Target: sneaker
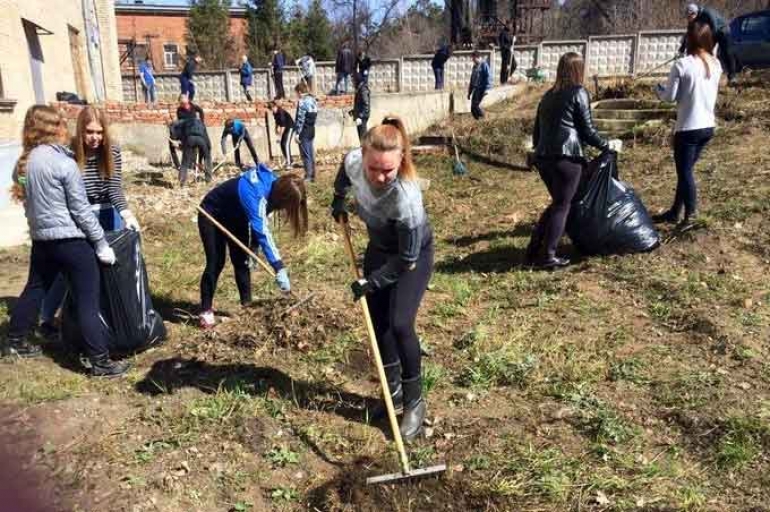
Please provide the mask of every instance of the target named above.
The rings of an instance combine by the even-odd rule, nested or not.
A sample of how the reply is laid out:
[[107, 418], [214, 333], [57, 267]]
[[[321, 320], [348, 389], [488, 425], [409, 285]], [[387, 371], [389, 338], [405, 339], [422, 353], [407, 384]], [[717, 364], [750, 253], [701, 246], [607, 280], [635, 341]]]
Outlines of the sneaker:
[[130, 363], [123, 361], [112, 361], [107, 354], [89, 358], [91, 369], [91, 376], [96, 377], [100, 377], [113, 378], [123, 376], [131, 367]]
[[33, 358], [41, 355], [42, 351], [41, 347], [30, 343], [26, 340], [21, 338], [8, 338], [6, 344], [0, 348], [1, 355], [4, 357], [10, 357], [14, 356], [22, 359]]
[[571, 263], [569, 259], [554, 256], [552, 257], [547, 257], [544, 259], [537, 261], [534, 267], [541, 270], [553, 270], [560, 269], [566, 267]]
[[215, 316], [213, 310], [208, 310], [201, 313], [199, 317], [199, 325], [201, 329], [209, 329], [214, 327], [216, 323]]
[[669, 223], [669, 224], [676, 223], [678, 219], [678, 215], [670, 209], [666, 211], [652, 216], [652, 220], [654, 224], [658, 224]]
[[38, 328], [38, 332], [41, 337], [50, 342], [58, 340], [60, 334], [60, 330], [54, 323], [45, 321], [40, 324]]

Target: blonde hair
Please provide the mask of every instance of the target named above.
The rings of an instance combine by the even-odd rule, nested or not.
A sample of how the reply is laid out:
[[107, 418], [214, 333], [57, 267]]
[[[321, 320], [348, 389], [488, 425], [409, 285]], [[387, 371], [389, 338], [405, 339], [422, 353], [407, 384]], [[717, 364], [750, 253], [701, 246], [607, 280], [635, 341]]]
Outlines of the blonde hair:
[[42, 105], [34, 105], [28, 109], [25, 116], [22, 136], [23, 144], [22, 153], [18, 160], [14, 169], [14, 183], [12, 187], [12, 197], [20, 202], [25, 200], [26, 170], [28, 158], [32, 150], [38, 146], [46, 144], [58, 144], [62, 142], [63, 136], [66, 132], [66, 122], [63, 116], [54, 108]]
[[412, 159], [411, 150], [411, 144], [403, 122], [400, 118], [393, 116], [388, 116], [383, 119], [381, 124], [370, 129], [365, 135], [362, 142], [362, 151], [364, 154], [369, 150], [384, 152], [399, 150], [402, 152], [402, 160], [398, 172], [398, 176], [401, 180], [408, 181], [417, 179], [417, 172]]
[[109, 134], [109, 127], [106, 116], [103, 111], [92, 106], [85, 106], [78, 115], [76, 133], [72, 144], [78, 166], [81, 171], [85, 170], [86, 160], [85, 136], [86, 128], [90, 123], [95, 122], [101, 125], [103, 130], [102, 144], [97, 151], [97, 160], [99, 172], [102, 179], [108, 179], [112, 177], [115, 167], [112, 149], [111, 138]]

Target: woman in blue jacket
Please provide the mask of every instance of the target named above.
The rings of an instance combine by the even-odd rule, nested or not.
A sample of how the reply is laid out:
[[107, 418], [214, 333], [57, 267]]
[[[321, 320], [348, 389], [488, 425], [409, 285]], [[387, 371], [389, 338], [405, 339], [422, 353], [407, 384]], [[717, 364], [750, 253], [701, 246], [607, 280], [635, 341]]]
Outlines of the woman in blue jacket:
[[[302, 178], [291, 173], [277, 178], [270, 169], [263, 164], [255, 167], [221, 184], [209, 192], [200, 204], [202, 208], [247, 246], [258, 245], [276, 273], [276, 283], [283, 293], [290, 291], [290, 281], [279, 251], [269, 228], [268, 215], [274, 211], [284, 211], [295, 236], [304, 235], [308, 226], [307, 195]], [[198, 213], [198, 227], [206, 258], [206, 266], [201, 278], [201, 302], [200, 327], [206, 329], [214, 326], [213, 300], [218, 279], [225, 264], [226, 247], [230, 247], [230, 260], [233, 265], [241, 303], [245, 305], [251, 302], [250, 272], [246, 252], [224, 235], [205, 215]]]
[[250, 103], [252, 99], [250, 94], [249, 89], [252, 85], [253, 81], [253, 69], [252, 65], [248, 62], [248, 56], [244, 55], [242, 57], [242, 63], [239, 69], [240, 81], [241, 86], [245, 96]]

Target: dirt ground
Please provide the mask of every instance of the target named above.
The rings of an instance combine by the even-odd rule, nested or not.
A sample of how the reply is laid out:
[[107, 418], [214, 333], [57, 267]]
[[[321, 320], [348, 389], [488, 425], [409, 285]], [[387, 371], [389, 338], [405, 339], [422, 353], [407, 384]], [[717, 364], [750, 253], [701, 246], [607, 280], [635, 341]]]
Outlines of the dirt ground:
[[[198, 285], [203, 262], [193, 207], [206, 190], [205, 184], [175, 190], [171, 169], [150, 166], [140, 157], [126, 157], [128, 200], [143, 225], [143, 243], [155, 304], [166, 320], [171, 335], [165, 345], [132, 357], [134, 368], [122, 381], [96, 381], [73, 370], [72, 360], [55, 344], [46, 344], [46, 358], [0, 362], [0, 428], [6, 442], [0, 498], [21, 485], [19, 510], [162, 512], [205, 511], [757, 511], [770, 511], [770, 280], [770, 168], [767, 150], [770, 108], [766, 77], [747, 76], [738, 88], [721, 91], [719, 130], [696, 168], [703, 225], [686, 233], [664, 227], [662, 246], [650, 254], [585, 258], [575, 253], [566, 237], [562, 250], [578, 261], [559, 274], [528, 270], [521, 265], [531, 229], [549, 198], [536, 173], [513, 169], [524, 165], [524, 144], [541, 89], [493, 109], [481, 124], [462, 116], [435, 128], [434, 133], [456, 131], [470, 176], [454, 178], [450, 156], [418, 156], [418, 171], [431, 182], [424, 195], [437, 239], [436, 271], [419, 316], [430, 423], [424, 438], [408, 447], [415, 466], [446, 462], [450, 470], [443, 478], [379, 487], [364, 486], [365, 477], [398, 470], [385, 424], [368, 422], [364, 408], [378, 397], [362, 322], [348, 291], [350, 272], [341, 240], [328, 213], [337, 158], [330, 156], [310, 190], [311, 228], [306, 240], [293, 240], [277, 225], [277, 235], [297, 296], [281, 297], [268, 277], [254, 270], [254, 305], [239, 307], [231, 270], [225, 268], [215, 302], [221, 323], [209, 333], [196, 329]], [[635, 134], [620, 157], [620, 176], [636, 190], [652, 213], [667, 207], [673, 198], [675, 176], [667, 127]], [[25, 280], [28, 256], [23, 248], [0, 253], [0, 320], [6, 330], [8, 313]], [[357, 222], [354, 235], [359, 253], [364, 248], [365, 229]], [[287, 313], [288, 308], [312, 294], [309, 301]]]

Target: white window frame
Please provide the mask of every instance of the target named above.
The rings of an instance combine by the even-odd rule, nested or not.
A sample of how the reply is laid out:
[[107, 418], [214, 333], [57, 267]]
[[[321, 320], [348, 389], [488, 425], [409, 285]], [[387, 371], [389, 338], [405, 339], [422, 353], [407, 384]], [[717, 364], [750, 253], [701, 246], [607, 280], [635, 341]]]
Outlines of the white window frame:
[[[163, 43], [163, 59], [164, 69], [177, 69], [178, 64], [179, 60], [179, 45], [173, 42]], [[167, 51], [167, 47], [172, 46], [176, 49], [174, 52]], [[176, 62], [175, 64], [173, 55], [176, 55]]]

